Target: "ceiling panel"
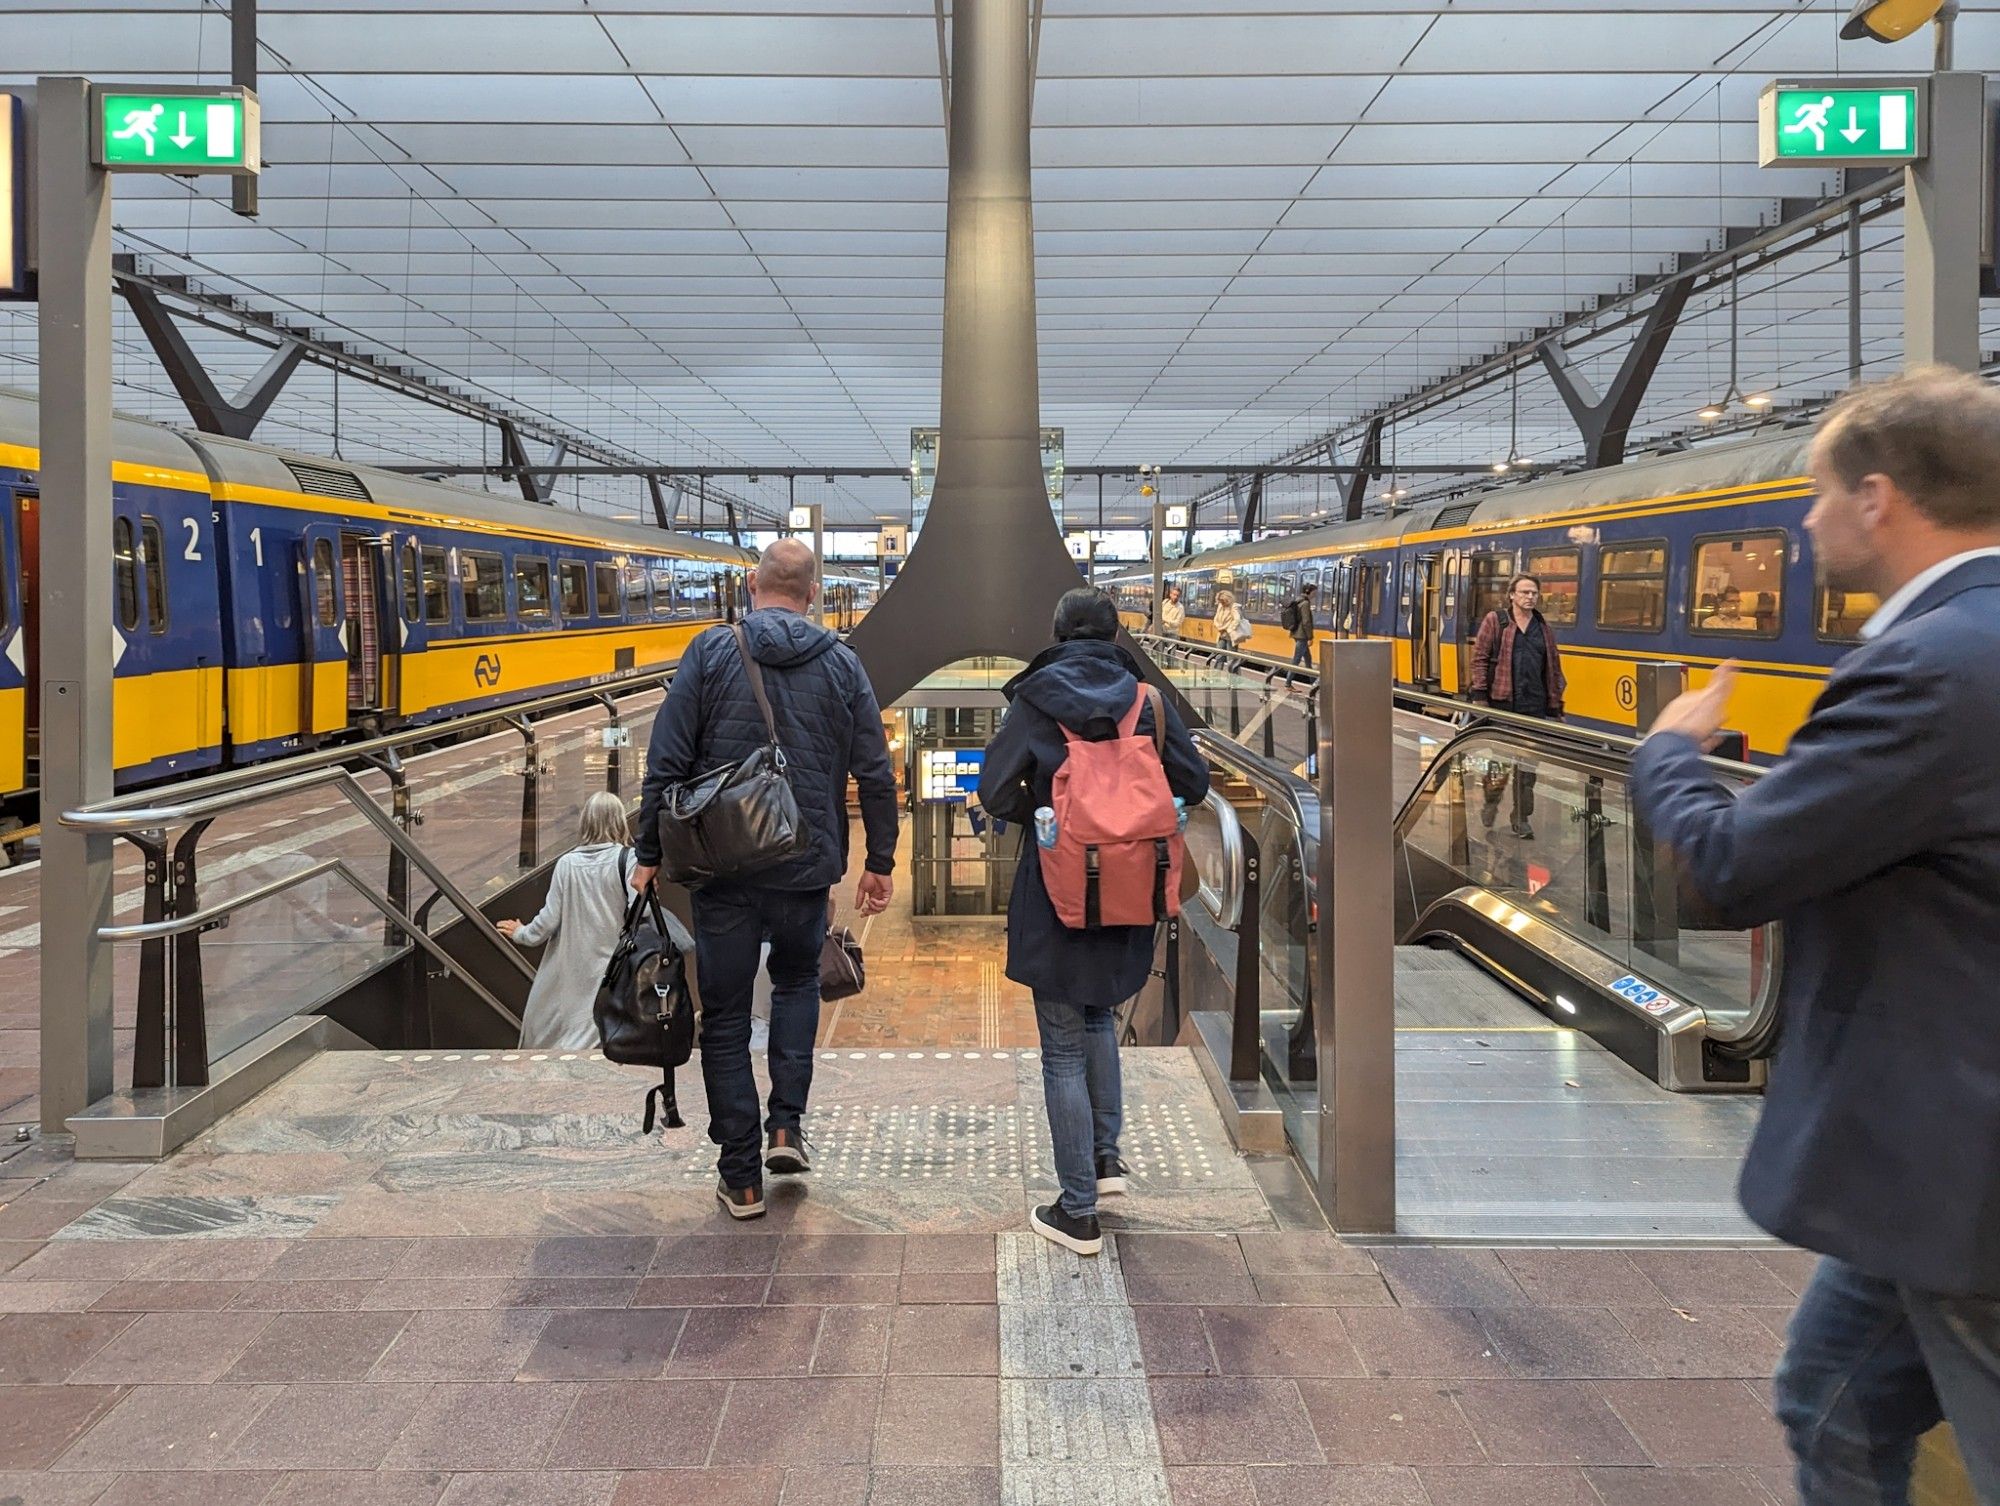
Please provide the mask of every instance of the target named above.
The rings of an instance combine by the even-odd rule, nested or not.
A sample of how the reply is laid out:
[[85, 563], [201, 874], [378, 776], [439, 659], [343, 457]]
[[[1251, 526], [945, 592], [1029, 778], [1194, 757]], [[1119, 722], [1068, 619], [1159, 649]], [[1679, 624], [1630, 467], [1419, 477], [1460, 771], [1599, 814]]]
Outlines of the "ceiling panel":
[[[267, 171], [257, 220], [235, 217], [217, 181], [121, 180], [115, 210], [117, 244], [170, 271], [668, 463], [906, 464], [909, 427], [935, 422], [946, 164], [934, 0], [756, 0], [733, 6], [630, 0], [262, 0]], [[1834, 192], [1835, 176], [1751, 165], [1755, 94], [1779, 70], [1921, 70], [1928, 47], [1838, 45], [1838, 0], [1042, 0], [1033, 132], [1044, 420], [1065, 429], [1070, 461], [1253, 465], [1350, 423], [1359, 414], [1779, 214], [1781, 199]], [[221, 80], [229, 57], [224, 8], [191, 0], [30, 1], [8, 7], [0, 74], [77, 70], [105, 79]], [[1837, 240], [1741, 282], [1738, 355], [1744, 381], [1808, 397], [1846, 384], [1846, 271]], [[316, 371], [302, 373], [272, 410], [268, 438], [352, 457], [449, 463], [493, 454], [490, 432], [357, 382]], [[1398, 455], [1479, 462], [1511, 445], [1542, 459], [1574, 454], [1577, 439], [1544, 379], [1440, 411], [1396, 435]], [[1728, 306], [1706, 295], [1677, 334], [1637, 427], [1646, 440], [1683, 426], [1728, 377]], [[1871, 370], [1899, 360], [1900, 224], [1892, 216], [1866, 229], [1863, 356]], [[119, 312], [116, 369], [125, 406], [171, 420], [178, 401], [129, 314]], [[896, 479], [818, 487], [838, 523], [906, 510], [908, 488]], [[2000, 71], [2000, 0], [1976, 0], [1959, 23], [1961, 65]], [[32, 311], [0, 306], [0, 384], [35, 383]], [[264, 351], [194, 327], [189, 338], [227, 386], [253, 374]], [[569, 505], [647, 513], [634, 483], [585, 479], [558, 487]], [[1326, 487], [1272, 483], [1273, 517], [1310, 517]], [[1622, 335], [1604, 335], [1573, 354], [1601, 382], [1623, 355]], [[1144, 509], [1128, 484], [1112, 482], [1106, 509]], [[768, 480], [739, 494], [787, 500]]]

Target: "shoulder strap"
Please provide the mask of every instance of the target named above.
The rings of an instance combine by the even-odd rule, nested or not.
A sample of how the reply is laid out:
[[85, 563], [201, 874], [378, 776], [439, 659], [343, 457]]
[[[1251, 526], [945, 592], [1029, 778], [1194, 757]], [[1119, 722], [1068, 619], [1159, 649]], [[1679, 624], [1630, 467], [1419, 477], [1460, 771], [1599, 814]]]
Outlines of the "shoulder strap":
[[775, 746], [779, 743], [773, 712], [762, 680], [761, 669], [752, 655], [743, 626], [739, 623], [732, 625], [732, 633], [742, 660], [749, 684], [765, 724], [770, 743]]
[[1150, 685], [1142, 684], [1145, 698], [1152, 708], [1154, 723], [1153, 739], [1156, 747], [1156, 752], [1163, 760], [1165, 736], [1163, 700], [1157, 688]]
[[1132, 704], [1121, 717], [1118, 723], [1118, 735], [1122, 738], [1131, 738], [1136, 734], [1137, 724], [1143, 708], [1147, 704], [1149, 688], [1142, 679], [1136, 686]]

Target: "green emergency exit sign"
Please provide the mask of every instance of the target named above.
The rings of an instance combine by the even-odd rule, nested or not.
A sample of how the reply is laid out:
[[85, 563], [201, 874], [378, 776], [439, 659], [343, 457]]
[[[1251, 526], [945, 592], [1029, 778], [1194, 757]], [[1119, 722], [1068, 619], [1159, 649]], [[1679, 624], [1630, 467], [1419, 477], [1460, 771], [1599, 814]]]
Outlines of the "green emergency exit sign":
[[258, 172], [259, 111], [255, 94], [244, 88], [197, 91], [123, 89], [117, 86], [98, 87], [96, 162], [113, 171], [154, 171], [178, 174], [212, 172], [241, 174]]
[[1779, 81], [1767, 86], [1759, 100], [1760, 165], [1909, 163], [1927, 155], [1928, 100], [1924, 83], [1914, 80], [1846, 80]]

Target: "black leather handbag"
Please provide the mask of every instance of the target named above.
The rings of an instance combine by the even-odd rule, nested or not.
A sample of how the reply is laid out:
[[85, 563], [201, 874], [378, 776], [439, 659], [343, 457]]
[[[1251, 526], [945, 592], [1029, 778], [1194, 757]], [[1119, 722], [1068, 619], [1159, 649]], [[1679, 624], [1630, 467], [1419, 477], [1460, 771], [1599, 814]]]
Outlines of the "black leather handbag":
[[665, 789], [658, 820], [662, 872], [669, 881], [690, 885], [754, 874], [806, 851], [811, 839], [793, 791], [761, 673], [740, 623], [732, 629], [749, 683], [766, 726], [768, 743], [743, 759]]
[[646, 1094], [642, 1133], [652, 1134], [658, 1108], [663, 1108], [666, 1128], [681, 1128], [673, 1071], [690, 1060], [695, 1036], [695, 1006], [686, 976], [686, 957], [693, 940], [663, 909], [650, 885], [645, 893], [634, 895], [592, 1008], [604, 1055], [613, 1063], [659, 1068], [663, 1080]]

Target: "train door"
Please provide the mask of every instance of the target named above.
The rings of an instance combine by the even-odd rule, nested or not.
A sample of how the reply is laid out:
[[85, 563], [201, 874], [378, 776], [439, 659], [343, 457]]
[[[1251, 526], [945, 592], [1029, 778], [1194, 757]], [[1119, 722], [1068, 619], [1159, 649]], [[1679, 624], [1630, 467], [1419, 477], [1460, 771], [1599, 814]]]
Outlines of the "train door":
[[17, 641], [21, 646], [22, 673], [29, 693], [25, 710], [25, 724], [30, 758], [38, 745], [40, 705], [39, 700], [39, 498], [36, 492], [16, 491], [18, 525], [20, 629]]
[[11, 687], [17, 677], [20, 685], [20, 712], [18, 718], [8, 716], [4, 723], [5, 746], [0, 746], [0, 792], [10, 792], [27, 786], [27, 772], [38, 751], [40, 699], [39, 660], [39, 502], [34, 492], [15, 490], [15, 557], [18, 568], [14, 573], [15, 608], [4, 645], [4, 665], [0, 665], [0, 673]]
[[386, 539], [344, 531], [339, 537], [341, 573], [341, 639], [346, 665], [346, 710], [349, 718], [377, 712], [394, 703], [385, 693], [385, 603], [392, 595], [384, 578], [388, 561]]
[[302, 685], [300, 731], [307, 735], [335, 732], [347, 726], [348, 696], [348, 635], [340, 532], [336, 525], [313, 522], [301, 530], [299, 568]]
[[1441, 680], [1444, 600], [1444, 557], [1438, 554], [1424, 554], [1415, 559], [1416, 587], [1412, 628], [1415, 641], [1413, 648], [1413, 672], [1418, 685], [1435, 688]]

